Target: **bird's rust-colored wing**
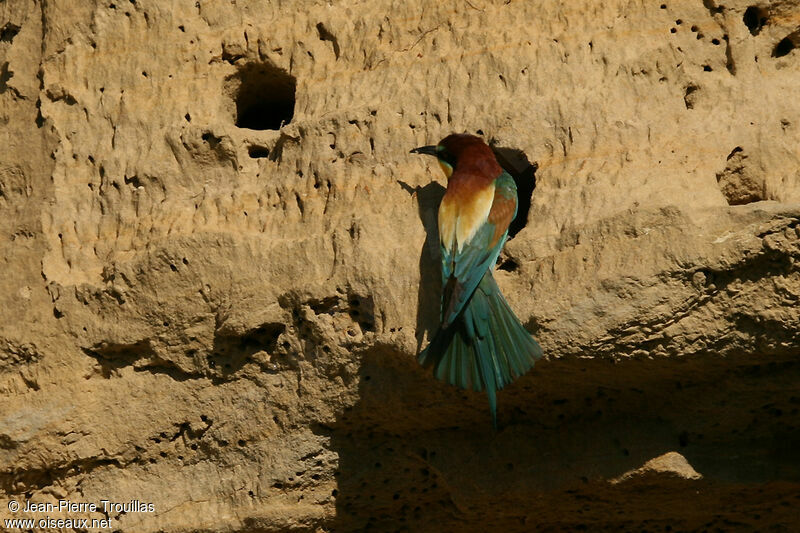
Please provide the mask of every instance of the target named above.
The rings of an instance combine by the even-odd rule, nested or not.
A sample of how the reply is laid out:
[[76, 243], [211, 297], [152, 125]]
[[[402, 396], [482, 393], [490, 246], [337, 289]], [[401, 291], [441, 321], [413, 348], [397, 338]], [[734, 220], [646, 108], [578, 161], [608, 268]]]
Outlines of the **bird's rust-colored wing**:
[[516, 214], [517, 208], [517, 202], [516, 195], [509, 197], [506, 189], [502, 187], [496, 187], [493, 204], [488, 216], [488, 222], [494, 226], [494, 231], [488, 247], [494, 248], [503, 237], [508, 229]]

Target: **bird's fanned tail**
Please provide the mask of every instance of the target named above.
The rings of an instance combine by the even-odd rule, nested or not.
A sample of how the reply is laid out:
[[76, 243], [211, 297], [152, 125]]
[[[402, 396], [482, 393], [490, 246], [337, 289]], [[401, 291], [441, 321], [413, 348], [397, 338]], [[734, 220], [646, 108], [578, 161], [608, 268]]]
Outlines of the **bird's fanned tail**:
[[425, 366], [433, 365], [435, 377], [453, 385], [478, 391], [487, 390], [493, 422], [496, 428], [496, 392], [527, 372], [543, 354], [539, 345], [524, 328], [504, 298], [490, 271], [488, 271], [464, 308], [461, 316], [447, 328], [438, 330], [427, 348], [420, 353], [419, 362]]

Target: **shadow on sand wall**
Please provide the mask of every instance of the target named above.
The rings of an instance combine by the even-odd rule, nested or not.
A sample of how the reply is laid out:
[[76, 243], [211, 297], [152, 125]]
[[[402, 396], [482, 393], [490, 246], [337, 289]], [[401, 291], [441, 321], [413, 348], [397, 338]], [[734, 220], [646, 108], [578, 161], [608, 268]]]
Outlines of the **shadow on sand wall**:
[[[759, 529], [791, 530], [800, 497], [800, 397], [800, 362], [787, 360], [754, 361], [752, 356], [721, 358], [713, 353], [682, 360], [632, 360], [615, 364], [606, 360], [572, 358], [543, 362], [499, 395], [499, 430], [493, 432], [484, 394], [455, 389], [437, 381], [407, 355], [376, 347], [364, 354], [360, 374], [360, 401], [341, 416], [328, 435], [339, 458], [335, 519], [327, 526], [336, 531], [476, 531], [585, 530], [642, 531]], [[680, 453], [703, 478], [695, 481], [670, 472], [614, 483], [610, 481], [671, 450]]]

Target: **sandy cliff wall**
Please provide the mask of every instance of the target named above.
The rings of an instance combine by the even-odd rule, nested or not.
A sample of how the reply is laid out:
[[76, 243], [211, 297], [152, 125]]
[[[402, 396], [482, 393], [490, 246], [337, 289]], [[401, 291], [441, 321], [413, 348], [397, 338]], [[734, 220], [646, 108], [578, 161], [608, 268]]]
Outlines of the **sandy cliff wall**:
[[[697, 0], [541, 2], [471, 0], [455, 2], [358, 1], [312, 2], [105, 0], [6, 0], [0, 4], [0, 464], [2, 500], [153, 502], [155, 513], [77, 513], [77, 517], [108, 517], [122, 531], [436, 530], [688, 529], [789, 526], [800, 502], [800, 272], [800, 3]], [[518, 175], [524, 210], [496, 275], [514, 310], [543, 346], [549, 358], [499, 396], [500, 431], [492, 433], [484, 396], [439, 384], [415, 363], [416, 350], [436, 325], [435, 213], [444, 180], [434, 162], [407, 152], [456, 131], [478, 132], [494, 144]]]

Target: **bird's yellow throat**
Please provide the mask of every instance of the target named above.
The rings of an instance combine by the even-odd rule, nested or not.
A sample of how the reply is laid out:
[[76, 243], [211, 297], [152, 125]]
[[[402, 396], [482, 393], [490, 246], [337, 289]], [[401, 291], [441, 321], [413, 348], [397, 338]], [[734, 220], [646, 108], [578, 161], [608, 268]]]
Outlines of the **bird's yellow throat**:
[[450, 164], [445, 161], [441, 159], [438, 159], [438, 163], [448, 179], [449, 179], [453, 172], [453, 168]]

